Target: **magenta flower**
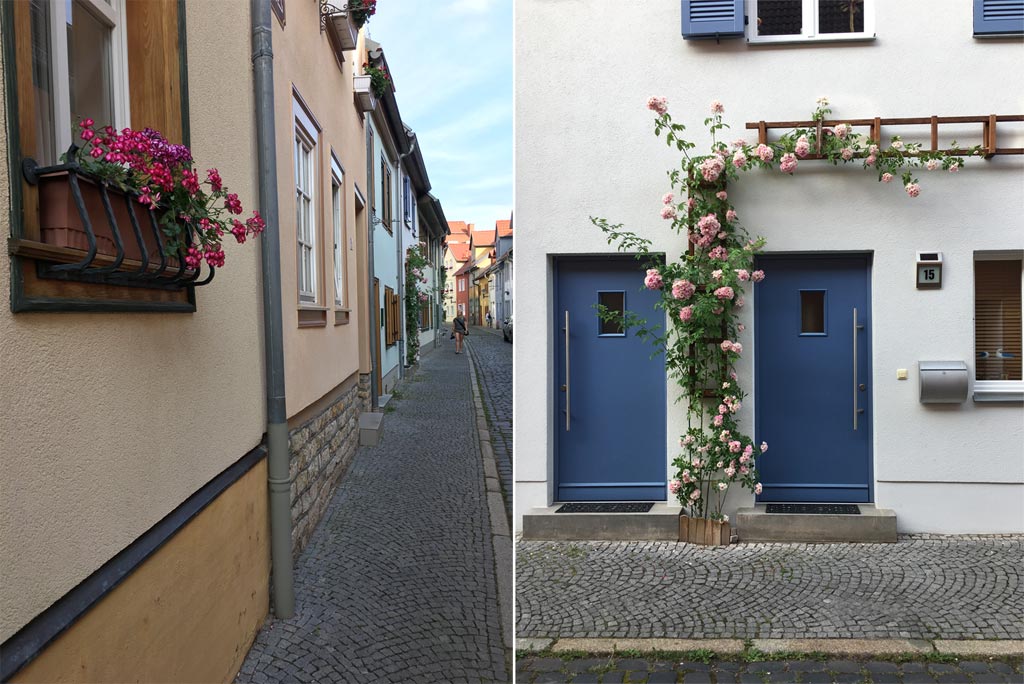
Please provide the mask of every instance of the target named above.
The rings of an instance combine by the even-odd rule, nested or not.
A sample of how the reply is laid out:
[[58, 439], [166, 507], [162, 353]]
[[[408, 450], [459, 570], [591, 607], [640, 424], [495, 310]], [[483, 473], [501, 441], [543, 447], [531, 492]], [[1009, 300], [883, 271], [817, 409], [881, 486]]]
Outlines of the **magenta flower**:
[[207, 179], [212, 189], [216, 192], [220, 191], [222, 188], [222, 179], [217, 169], [207, 169]]
[[225, 207], [230, 213], [237, 214], [241, 214], [243, 210], [242, 205], [236, 193], [228, 193], [225, 199]]

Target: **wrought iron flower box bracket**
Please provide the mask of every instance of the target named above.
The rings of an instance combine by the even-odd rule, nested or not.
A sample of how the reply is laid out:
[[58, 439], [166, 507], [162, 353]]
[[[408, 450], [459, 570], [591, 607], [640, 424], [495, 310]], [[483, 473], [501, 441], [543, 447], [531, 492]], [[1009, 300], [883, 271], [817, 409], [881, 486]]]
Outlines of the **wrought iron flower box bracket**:
[[319, 4], [320, 22], [320, 32], [330, 31], [340, 47], [340, 52], [356, 50], [358, 39], [358, 35], [360, 28], [355, 21], [353, 14], [346, 5], [339, 7], [331, 4], [325, 0], [320, 0]]
[[[188, 269], [182, 250], [170, 255], [154, 208], [143, 209], [137, 193], [112, 186], [107, 181], [87, 173], [75, 162], [43, 167], [30, 158], [23, 161], [22, 171], [27, 183], [37, 187], [53, 176], [65, 176], [73, 205], [81, 224], [87, 246], [81, 260], [70, 263], [59, 263], [60, 259], [48, 259], [43, 253], [33, 253], [39, 277], [156, 289], [174, 290], [208, 284], [214, 277], [215, 269], [208, 265], [206, 276], [200, 280], [202, 266]], [[82, 189], [82, 181], [98, 189], [103, 214], [96, 215], [95, 201], [91, 214]], [[104, 243], [113, 242], [113, 252], [99, 250], [97, 228], [102, 229]], [[186, 222], [183, 226], [185, 244], [193, 244], [197, 236]], [[126, 257], [138, 262], [138, 267], [125, 268]], [[124, 201], [124, 211], [116, 211], [116, 201]], [[72, 146], [66, 158], [73, 158], [77, 147]], [[109, 259], [96, 260], [99, 254], [114, 258], [108, 263]]]

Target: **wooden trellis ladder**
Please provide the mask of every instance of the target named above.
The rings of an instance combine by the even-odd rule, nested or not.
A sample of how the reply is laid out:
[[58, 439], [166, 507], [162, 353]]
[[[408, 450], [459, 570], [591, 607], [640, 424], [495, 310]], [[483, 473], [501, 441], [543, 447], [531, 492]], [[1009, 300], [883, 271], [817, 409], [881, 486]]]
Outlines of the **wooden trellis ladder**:
[[1024, 147], [1000, 148], [997, 143], [997, 123], [1024, 122], [1024, 115], [951, 116], [941, 117], [933, 115], [929, 117], [853, 119], [841, 119], [821, 121], [810, 120], [800, 121], [767, 122], [763, 121], [746, 123], [746, 129], [758, 130], [758, 144], [768, 144], [768, 130], [803, 128], [817, 130], [817, 147], [814, 154], [808, 155], [805, 159], [818, 159], [823, 158], [820, 152], [823, 127], [832, 127], [841, 123], [857, 127], [871, 127], [870, 138], [884, 149], [886, 145], [882, 142], [881, 127], [930, 125], [931, 131], [930, 149], [921, 152], [933, 152], [940, 151], [947, 154], [966, 154], [965, 148], [938, 150], [939, 125], [966, 124], [980, 124], [982, 128], [982, 148], [984, 158], [990, 158], [995, 155], [1024, 155]]

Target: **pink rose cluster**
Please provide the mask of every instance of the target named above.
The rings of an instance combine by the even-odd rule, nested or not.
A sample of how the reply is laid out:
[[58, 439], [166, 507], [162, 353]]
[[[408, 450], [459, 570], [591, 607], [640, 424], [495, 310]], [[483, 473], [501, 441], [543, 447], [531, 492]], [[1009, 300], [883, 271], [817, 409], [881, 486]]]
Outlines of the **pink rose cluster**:
[[701, 161], [699, 168], [705, 181], [709, 182], [713, 182], [717, 180], [725, 168], [725, 164], [721, 157], [717, 155], [713, 155]]
[[709, 247], [717, 237], [721, 226], [716, 215], [711, 212], [698, 220], [697, 225], [699, 232], [699, 236], [695, 241], [698, 246], [704, 248]]
[[718, 288], [714, 291], [714, 295], [721, 300], [732, 300], [735, 295], [733, 288], [728, 286], [725, 286]]
[[663, 286], [663, 279], [658, 269], [648, 269], [644, 281], [645, 287], [652, 290], [661, 289]]
[[785, 153], [781, 159], [780, 164], [780, 169], [782, 172], [792, 174], [796, 169], [798, 165], [798, 159], [791, 153]]
[[690, 298], [695, 292], [695, 286], [690, 281], [683, 279], [678, 279], [673, 282], [671, 290], [673, 298], [680, 300], [685, 300]]
[[743, 350], [742, 344], [738, 342], [734, 342], [729, 340], [725, 340], [721, 343], [720, 347], [723, 351], [732, 353], [741, 354]]
[[647, 108], [655, 112], [660, 115], [664, 115], [668, 110], [666, 97], [650, 97], [647, 102]]

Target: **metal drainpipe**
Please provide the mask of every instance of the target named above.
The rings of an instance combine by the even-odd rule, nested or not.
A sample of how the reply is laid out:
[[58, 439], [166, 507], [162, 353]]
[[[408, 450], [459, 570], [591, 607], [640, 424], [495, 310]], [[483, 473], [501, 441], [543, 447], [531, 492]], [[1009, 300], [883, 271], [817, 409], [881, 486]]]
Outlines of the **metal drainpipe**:
[[258, 165], [259, 202], [266, 226], [261, 242], [267, 415], [268, 475], [271, 536], [272, 592], [275, 613], [278, 618], [291, 618], [294, 613], [291, 500], [282, 330], [280, 250], [275, 128], [272, 37], [270, 0], [251, 0], [252, 24], [252, 56], [255, 90]]

